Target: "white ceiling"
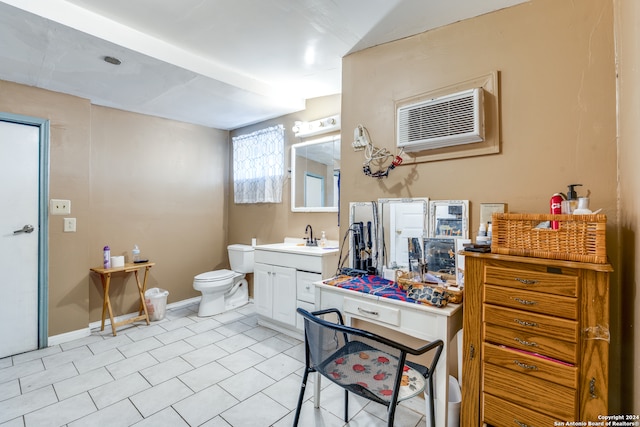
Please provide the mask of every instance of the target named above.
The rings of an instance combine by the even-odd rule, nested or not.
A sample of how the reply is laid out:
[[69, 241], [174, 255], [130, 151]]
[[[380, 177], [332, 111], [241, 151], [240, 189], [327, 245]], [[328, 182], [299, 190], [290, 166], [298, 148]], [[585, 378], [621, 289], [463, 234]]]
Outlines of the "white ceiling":
[[[0, 79], [88, 98], [95, 104], [229, 130], [304, 109], [306, 99], [341, 93], [341, 58], [350, 53], [527, 1], [522, 0], [125, 0], [2, 0], [0, 4]], [[123, 63], [117, 66], [103, 62], [104, 56], [118, 57]]]

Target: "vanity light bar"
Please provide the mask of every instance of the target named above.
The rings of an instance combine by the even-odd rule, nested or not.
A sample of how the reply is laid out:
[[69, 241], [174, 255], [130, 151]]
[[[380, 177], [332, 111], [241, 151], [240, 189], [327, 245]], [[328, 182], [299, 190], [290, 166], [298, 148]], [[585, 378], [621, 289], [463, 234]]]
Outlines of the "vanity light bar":
[[308, 122], [296, 121], [292, 129], [296, 137], [303, 138], [331, 132], [338, 131], [341, 129], [341, 125], [340, 114]]

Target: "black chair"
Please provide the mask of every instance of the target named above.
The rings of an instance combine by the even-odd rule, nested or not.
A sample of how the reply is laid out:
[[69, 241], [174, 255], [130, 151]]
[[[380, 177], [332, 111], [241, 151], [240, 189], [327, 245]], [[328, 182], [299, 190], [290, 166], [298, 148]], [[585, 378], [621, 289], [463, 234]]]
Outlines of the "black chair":
[[[336, 309], [328, 309], [312, 312], [312, 313], [298, 307], [297, 312], [303, 316], [305, 324], [305, 368], [293, 426], [297, 427], [304, 396], [308, 375], [312, 372], [317, 372], [341, 387], [345, 389], [345, 407], [344, 420], [348, 423], [348, 392], [352, 393], [387, 406], [388, 417], [387, 426], [393, 426], [397, 402], [419, 395], [428, 385], [428, 391], [431, 425], [435, 427], [434, 404], [434, 395], [432, 375], [440, 357], [444, 345], [442, 340], [437, 340], [415, 349], [376, 334], [359, 329], [345, 326], [341, 313]], [[420, 355], [433, 350], [434, 356], [428, 368], [405, 360], [407, 354]], [[320, 317], [329, 314], [335, 314], [337, 323]]]

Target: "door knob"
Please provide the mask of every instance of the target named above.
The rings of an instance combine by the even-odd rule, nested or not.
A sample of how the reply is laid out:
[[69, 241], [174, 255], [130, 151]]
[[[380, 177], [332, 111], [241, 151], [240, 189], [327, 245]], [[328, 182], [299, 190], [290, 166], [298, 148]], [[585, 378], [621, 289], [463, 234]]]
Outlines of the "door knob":
[[32, 225], [26, 224], [28, 225], [24, 225], [22, 229], [16, 230], [13, 232], [14, 234], [25, 233], [30, 233], [34, 231], [34, 227]]

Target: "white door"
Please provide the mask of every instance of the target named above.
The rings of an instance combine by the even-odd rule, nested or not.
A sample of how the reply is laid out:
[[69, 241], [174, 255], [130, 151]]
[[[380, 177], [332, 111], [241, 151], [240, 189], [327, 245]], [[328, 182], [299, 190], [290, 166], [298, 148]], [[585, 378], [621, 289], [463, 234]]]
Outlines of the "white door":
[[0, 334], [2, 341], [0, 348], [0, 358], [38, 348], [38, 322], [39, 318], [38, 299], [39, 194], [39, 174], [40, 131], [39, 127], [0, 120], [0, 191], [3, 209], [0, 219]]

